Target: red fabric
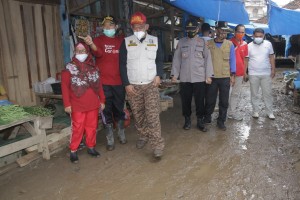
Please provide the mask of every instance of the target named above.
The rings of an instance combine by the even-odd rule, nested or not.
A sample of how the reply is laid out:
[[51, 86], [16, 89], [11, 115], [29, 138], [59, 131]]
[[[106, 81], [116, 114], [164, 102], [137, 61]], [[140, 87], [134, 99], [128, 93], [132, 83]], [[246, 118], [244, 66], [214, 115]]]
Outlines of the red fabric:
[[92, 51], [96, 58], [96, 66], [99, 68], [101, 80], [103, 85], [122, 85], [122, 84], [119, 67], [119, 50], [122, 42], [124, 38], [123, 37], [119, 37], [111, 38], [104, 35], [103, 35], [94, 39], [94, 43], [97, 47], [97, 51]]
[[80, 143], [84, 134], [85, 134], [85, 143], [88, 148], [92, 148], [95, 147], [96, 143], [96, 131], [98, 123], [98, 109], [97, 109], [85, 112], [73, 112], [71, 113], [72, 123], [72, 132], [70, 140], [70, 149], [71, 151], [75, 151], [77, 150]]
[[104, 93], [101, 82], [100, 80], [99, 94], [96, 94], [93, 89], [89, 88], [86, 91], [82, 96], [78, 97], [74, 93], [71, 88], [71, 75], [69, 71], [67, 70], [63, 70], [61, 75], [62, 81], [61, 80], [62, 94], [64, 106], [65, 107], [67, 107], [71, 106], [72, 110], [72, 112], [83, 112], [92, 110], [97, 109], [100, 107], [100, 103], [105, 103], [105, 98]]
[[[85, 77], [86, 78], [88, 73], [92, 74], [97, 73], [95, 74], [99, 74], [99, 73], [93, 61], [92, 56], [89, 52], [89, 47], [84, 43], [78, 43], [75, 45], [75, 49], [78, 47], [84, 48], [86, 50], [86, 54], [88, 54], [88, 56], [84, 62], [80, 62], [75, 56], [76, 55], [75, 53], [73, 57], [71, 63], [75, 65], [79, 71], [78, 75], [71, 74], [72, 78], [78, 78], [83, 81]], [[83, 94], [84, 94], [88, 87], [92, 88], [97, 94], [99, 91], [99, 79], [95, 80], [97, 81], [87, 79], [88, 83], [88, 84], [83, 85], [79, 85], [75, 82], [71, 81], [71, 88], [77, 97], [79, 97]]]
[[242, 40], [242, 41], [239, 42], [238, 40], [233, 37], [231, 40], [233, 43], [235, 47], [236, 63], [236, 76], [243, 76], [244, 74], [244, 70], [245, 66], [244, 61], [245, 58], [248, 54], [248, 46], [246, 42]]
[[[124, 124], [124, 128], [126, 128], [130, 126], [131, 118], [130, 117], [130, 113], [128, 109], [124, 109], [125, 117]], [[113, 119], [113, 124], [114, 128], [117, 128], [117, 124], [118, 122]]]

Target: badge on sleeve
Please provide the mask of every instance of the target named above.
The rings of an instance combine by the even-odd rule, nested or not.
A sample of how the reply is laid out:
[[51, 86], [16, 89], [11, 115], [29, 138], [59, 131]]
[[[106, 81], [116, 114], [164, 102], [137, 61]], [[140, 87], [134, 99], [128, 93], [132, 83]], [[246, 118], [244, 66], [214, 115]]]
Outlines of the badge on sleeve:
[[156, 46], [156, 43], [155, 45], [153, 39], [149, 39], [149, 44], [148, 42], [147, 46]]
[[131, 39], [128, 45], [129, 47], [132, 46], [137, 46], [137, 44], [132, 40]]

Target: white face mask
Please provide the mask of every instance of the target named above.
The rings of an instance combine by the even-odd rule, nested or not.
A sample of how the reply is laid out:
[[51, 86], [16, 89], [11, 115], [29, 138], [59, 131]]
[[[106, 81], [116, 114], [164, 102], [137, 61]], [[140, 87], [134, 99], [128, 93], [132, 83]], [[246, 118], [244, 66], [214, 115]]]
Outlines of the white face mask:
[[260, 44], [263, 42], [263, 38], [254, 38], [254, 43], [259, 45]]
[[77, 59], [81, 62], [84, 62], [88, 56], [88, 54], [76, 54], [75, 57]]
[[145, 34], [145, 32], [143, 31], [136, 31], [138, 32], [134, 32], [134, 34], [139, 40], [143, 38]]

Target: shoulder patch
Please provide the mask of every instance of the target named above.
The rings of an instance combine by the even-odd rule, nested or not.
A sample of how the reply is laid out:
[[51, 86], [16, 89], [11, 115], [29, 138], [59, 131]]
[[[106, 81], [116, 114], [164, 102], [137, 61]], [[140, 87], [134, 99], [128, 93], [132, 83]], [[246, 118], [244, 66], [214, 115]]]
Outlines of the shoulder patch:
[[129, 47], [132, 46], [137, 46], [136, 42], [135, 42], [132, 40], [130, 40], [128, 45]]

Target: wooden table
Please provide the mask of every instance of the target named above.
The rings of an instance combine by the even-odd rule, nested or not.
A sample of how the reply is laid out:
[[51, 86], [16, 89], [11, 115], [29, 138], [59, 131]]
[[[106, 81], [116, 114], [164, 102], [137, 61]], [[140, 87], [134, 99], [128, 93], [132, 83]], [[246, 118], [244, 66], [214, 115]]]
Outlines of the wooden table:
[[[46, 134], [46, 132], [41, 123], [41, 119], [38, 117], [28, 117], [23, 119], [15, 121], [5, 125], [0, 125], [0, 130], [3, 130], [11, 127], [15, 127], [15, 130], [13, 134], [17, 134], [19, 128], [22, 126], [31, 134], [31, 137], [0, 147], [0, 157], [2, 157], [21, 150], [30, 147], [34, 145], [38, 145], [38, 152], [42, 152], [43, 158], [48, 160], [50, 159], [50, 155], [48, 145]], [[33, 126], [31, 123], [29, 122], [33, 122]]]
[[46, 102], [50, 99], [62, 99], [62, 95], [58, 95], [53, 93], [35, 93], [36, 97], [36, 101], [37, 105], [41, 105], [43, 101], [43, 99], [47, 99]]

